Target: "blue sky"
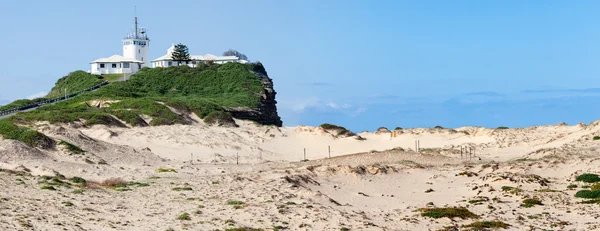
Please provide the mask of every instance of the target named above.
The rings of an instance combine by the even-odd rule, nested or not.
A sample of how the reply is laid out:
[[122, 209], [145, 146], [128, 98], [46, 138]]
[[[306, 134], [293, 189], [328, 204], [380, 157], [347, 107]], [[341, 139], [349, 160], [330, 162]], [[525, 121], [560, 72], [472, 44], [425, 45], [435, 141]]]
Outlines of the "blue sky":
[[178, 1], [167, 4], [163, 1], [72, 1], [63, 0], [49, 1], [8, 1], [0, 3], [0, 21], [4, 22], [0, 44], [0, 63], [5, 64], [0, 70], [0, 104], [48, 92], [57, 79], [74, 70], [89, 70], [89, 61], [121, 53], [121, 38], [132, 28], [135, 3], [141, 24], [147, 27], [151, 38], [150, 59], [160, 57], [172, 43], [185, 43], [193, 54], [220, 54], [231, 47], [243, 52], [252, 60], [263, 62], [275, 84], [279, 111], [285, 126], [316, 125], [327, 122], [345, 126], [355, 131], [373, 130], [379, 127], [455, 127], [467, 125], [518, 127], [559, 123], [591, 122], [600, 118], [600, 44], [600, 1], [320, 1], [316, 0], [296, 1]]

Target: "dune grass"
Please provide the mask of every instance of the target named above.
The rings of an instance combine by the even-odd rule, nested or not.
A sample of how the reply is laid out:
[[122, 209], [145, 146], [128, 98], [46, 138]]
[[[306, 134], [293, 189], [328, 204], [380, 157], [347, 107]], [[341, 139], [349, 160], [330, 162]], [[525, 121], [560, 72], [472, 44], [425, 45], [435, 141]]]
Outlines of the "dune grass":
[[480, 216], [473, 213], [466, 208], [462, 207], [451, 207], [449, 208], [422, 208], [415, 211], [420, 212], [421, 212], [421, 215], [426, 217], [435, 218], [435, 219], [440, 218], [446, 217], [447, 218], [456, 218], [456, 217], [464, 219], [473, 218], [477, 218]]

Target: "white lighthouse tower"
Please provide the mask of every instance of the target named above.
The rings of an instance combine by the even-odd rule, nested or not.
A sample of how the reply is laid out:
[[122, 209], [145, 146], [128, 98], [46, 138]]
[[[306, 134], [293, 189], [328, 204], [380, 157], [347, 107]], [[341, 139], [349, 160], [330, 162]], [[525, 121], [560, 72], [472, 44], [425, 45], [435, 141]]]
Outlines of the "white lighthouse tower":
[[123, 40], [123, 57], [140, 61], [142, 62], [142, 67], [146, 67], [148, 62], [151, 61], [148, 59], [149, 49], [149, 43], [150, 41], [148, 37], [147, 32], [145, 28], [138, 28], [138, 19], [139, 18], [135, 17], [135, 27], [134, 31], [130, 32]]

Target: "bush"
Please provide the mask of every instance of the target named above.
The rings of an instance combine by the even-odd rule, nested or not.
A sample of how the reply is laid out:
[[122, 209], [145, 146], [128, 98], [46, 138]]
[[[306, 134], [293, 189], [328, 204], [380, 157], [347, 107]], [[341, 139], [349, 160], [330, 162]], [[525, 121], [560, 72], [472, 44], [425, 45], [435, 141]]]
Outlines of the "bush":
[[86, 180], [80, 177], [74, 177], [69, 180], [74, 183], [85, 184], [86, 182]]
[[58, 80], [55, 85], [47, 96], [47, 98], [53, 98], [63, 96], [65, 95], [65, 89], [67, 89], [67, 94], [69, 94], [89, 88], [94, 86], [103, 82], [101, 76], [90, 74], [84, 71], [75, 71], [64, 77]]
[[566, 187], [569, 189], [574, 189], [578, 187], [578, 186], [574, 184], [571, 184]]
[[3, 119], [5, 120], [0, 120], [0, 135], [7, 139], [17, 140], [22, 142], [31, 147], [38, 147], [46, 149], [51, 148], [55, 145], [55, 141], [43, 134], [31, 129], [24, 128], [17, 126], [7, 119]]
[[326, 123], [323, 124], [322, 123], [319, 127], [324, 129], [326, 130], [330, 130], [337, 131], [337, 136], [352, 136], [357, 135], [344, 127]]
[[600, 198], [600, 191], [583, 190], [579, 190], [575, 195], [575, 197], [579, 198], [583, 198], [590, 199]]
[[179, 220], [191, 220], [190, 214], [186, 212], [181, 214], [176, 218]]
[[504, 126], [500, 126], [496, 129], [501, 129], [501, 130], [505, 129], [509, 129], [509, 128]]
[[501, 221], [480, 221], [465, 225], [463, 226], [466, 227], [474, 228], [474, 230], [482, 230], [492, 228], [502, 228], [506, 229], [510, 227], [510, 225], [505, 223]]
[[600, 140], [600, 136], [595, 136], [594, 135], [593, 140]]
[[62, 140], [57, 144], [63, 146], [72, 153], [75, 154], [80, 154], [86, 152], [79, 147], [63, 140]]
[[210, 125], [215, 125], [229, 127], [236, 127], [238, 126], [233, 119], [233, 117], [229, 113], [222, 111], [213, 111], [204, 118], [204, 122]]
[[534, 198], [530, 198], [522, 201], [522, 206], [527, 208], [532, 207], [536, 205], [543, 205], [543, 204], [540, 199]]
[[457, 217], [464, 219], [471, 218], [478, 218], [479, 216], [471, 212], [467, 209], [463, 207], [454, 207], [450, 208], [423, 208], [416, 210], [422, 213], [421, 214], [421, 215], [426, 217], [437, 218], [435, 219], [444, 217], [451, 218], [451, 219]]
[[581, 181], [587, 183], [591, 183], [600, 182], [600, 177], [596, 174], [583, 174], [576, 177], [576, 181]]

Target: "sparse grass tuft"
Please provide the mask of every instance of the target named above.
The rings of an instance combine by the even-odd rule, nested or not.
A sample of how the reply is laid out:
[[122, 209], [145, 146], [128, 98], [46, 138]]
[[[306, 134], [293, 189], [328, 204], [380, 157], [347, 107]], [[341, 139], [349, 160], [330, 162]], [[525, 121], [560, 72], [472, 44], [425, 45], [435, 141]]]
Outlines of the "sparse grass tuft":
[[574, 184], [571, 184], [567, 186], [567, 189], [574, 189], [578, 187], [578, 186]]
[[176, 187], [171, 190], [178, 191], [193, 191], [193, 189], [189, 187]]
[[62, 140], [57, 144], [63, 146], [73, 154], [81, 154], [85, 152], [84, 150], [79, 147], [75, 145], [70, 143], [63, 140]]
[[74, 204], [68, 201], [64, 202], [62, 202], [63, 205], [69, 207], [74, 205]]
[[86, 182], [86, 180], [80, 177], [74, 177], [70, 179], [71, 182], [79, 184], [85, 184]]
[[462, 171], [464, 172], [461, 172], [455, 175], [458, 176], [465, 176], [469, 177], [478, 176], [478, 174], [473, 172], [466, 171]]
[[190, 214], [186, 212], [185, 212], [181, 214], [177, 217], [177, 220], [191, 220]]
[[177, 173], [177, 171], [175, 169], [171, 168], [161, 168], [157, 169], [158, 174], [159, 173], [172, 172]]
[[472, 218], [478, 218], [479, 216], [471, 212], [467, 209], [463, 207], [453, 207], [449, 208], [422, 208], [415, 211], [421, 212], [421, 215], [426, 217], [435, 218], [435, 219], [445, 217], [450, 218], [454, 218], [458, 217], [463, 219]]
[[245, 202], [241, 201], [229, 200], [231, 201], [227, 201], [227, 205], [241, 205], [246, 204]]
[[72, 193], [75, 194], [83, 194], [84, 192], [84, 190], [82, 189], [75, 189], [77, 190], [73, 190]]
[[47, 190], [56, 191], [56, 187], [55, 189], [54, 187], [49, 185], [44, 185], [46, 186], [41, 186], [41, 189]]
[[521, 206], [524, 207], [528, 208], [532, 207], [536, 205], [544, 205], [541, 200], [540, 200], [537, 198], [531, 198], [523, 200]]
[[469, 227], [474, 229], [472, 230], [485, 230], [491, 228], [501, 228], [506, 229], [510, 227], [510, 225], [505, 223], [501, 221], [480, 221], [465, 225], [462, 227]]

